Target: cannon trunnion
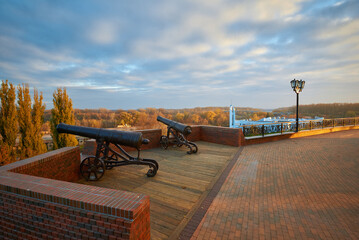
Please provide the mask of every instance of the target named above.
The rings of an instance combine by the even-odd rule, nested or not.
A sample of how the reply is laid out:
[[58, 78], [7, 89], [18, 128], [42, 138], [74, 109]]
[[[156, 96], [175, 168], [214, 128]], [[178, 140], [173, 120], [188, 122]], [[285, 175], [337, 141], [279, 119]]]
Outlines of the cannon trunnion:
[[165, 136], [166, 135], [161, 136], [160, 143], [162, 147], [162, 148], [167, 149], [170, 143], [171, 144], [176, 145], [180, 148], [183, 144], [184, 145], [189, 148], [188, 154], [196, 153], [198, 150], [198, 148], [196, 144], [192, 142], [187, 140], [186, 137], [187, 136], [192, 132], [192, 128], [190, 126], [170, 120], [166, 118], [159, 116], [158, 115], [157, 120], [158, 121], [163, 123], [168, 126], [167, 127], [167, 135]]
[[[126, 165], [147, 165], [149, 169], [146, 176], [151, 177], [155, 176], [159, 167], [157, 161], [150, 159], [145, 159], [140, 157], [140, 152], [142, 144], [148, 144], [149, 140], [142, 137], [142, 133], [95, 128], [70, 125], [61, 123], [56, 126], [58, 133], [66, 133], [96, 139], [97, 147], [96, 152], [96, 156], [90, 156], [82, 160], [80, 167], [81, 175], [87, 180], [99, 180], [104, 175], [105, 170], [109, 170], [114, 167]], [[137, 157], [134, 157], [128, 154], [120, 145], [136, 148], [138, 152]], [[114, 146], [117, 150], [113, 149]]]

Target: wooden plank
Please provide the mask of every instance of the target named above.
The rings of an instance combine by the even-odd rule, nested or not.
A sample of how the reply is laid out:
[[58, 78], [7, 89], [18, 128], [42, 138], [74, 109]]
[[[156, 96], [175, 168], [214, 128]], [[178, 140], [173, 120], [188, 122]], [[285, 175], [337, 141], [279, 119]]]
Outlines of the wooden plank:
[[151, 224], [151, 239], [153, 240], [157, 240], [168, 239], [169, 235], [165, 235], [165, 234], [157, 230], [157, 227], [153, 227]]
[[151, 219], [151, 229], [157, 229], [155, 230], [161, 233], [161, 234], [166, 236], [166, 238], [173, 232], [176, 227], [175, 225], [171, 225], [170, 223], [163, 221], [161, 218]]
[[159, 170], [156, 176], [150, 179], [146, 175], [149, 166], [132, 165], [117, 167], [106, 171], [104, 177], [98, 181], [92, 182], [88, 182], [80, 179], [79, 183], [134, 192], [142, 193], [150, 196], [151, 239], [167, 239], [174, 233], [179, 231], [185, 224], [188, 219], [188, 215], [193, 213], [200, 202], [208, 191], [213, 182], [219, 175], [229, 161], [234, 155], [238, 148], [234, 147], [204, 142], [197, 142], [199, 149], [199, 153], [190, 155], [186, 154], [186, 148], [169, 148], [169, 150], [158, 149], [144, 150], [141, 157], [146, 158], [155, 159], [159, 164]]
[[206, 181], [190, 177], [185, 176], [175, 173], [173, 173], [161, 171], [161, 174], [158, 175], [158, 178], [156, 175], [156, 181], [162, 182], [164, 183], [176, 185], [182, 188], [185, 188], [192, 191], [196, 191], [201, 192], [205, 191], [208, 184], [208, 181]]
[[161, 200], [162, 201], [167, 203], [167, 205], [171, 206], [174, 208], [179, 209], [183, 211], [188, 211], [191, 207], [193, 203], [193, 202], [181, 199], [182, 200], [179, 200], [173, 197], [163, 193], [164, 192], [159, 192], [155, 190], [144, 188], [140, 189], [140, 191], [133, 191], [143, 193], [149, 195], [151, 199]]
[[194, 192], [176, 185], [170, 185], [159, 182], [153, 181], [154, 182], [149, 182], [138, 188], [134, 189], [135, 192], [141, 192], [145, 190], [146, 189], [148, 189], [154, 192], [154, 194], [162, 194], [166, 196], [175, 198], [179, 201], [183, 200], [192, 202], [197, 200], [201, 194], [202, 193], [197, 191], [197, 193]]
[[159, 215], [165, 215], [177, 221], [181, 221], [181, 220], [185, 214], [186, 216], [187, 211], [182, 210], [169, 205], [165, 202], [157, 199], [151, 199], [151, 205], [150, 207], [152, 212], [156, 212]]
[[164, 171], [169, 173], [173, 173], [187, 177], [197, 179], [208, 182], [212, 179], [212, 175], [202, 171], [200, 171], [191, 166], [192, 167], [187, 166], [186, 168], [182, 169], [175, 166], [170, 166], [166, 165], [168, 166], [161, 166], [161, 171]]

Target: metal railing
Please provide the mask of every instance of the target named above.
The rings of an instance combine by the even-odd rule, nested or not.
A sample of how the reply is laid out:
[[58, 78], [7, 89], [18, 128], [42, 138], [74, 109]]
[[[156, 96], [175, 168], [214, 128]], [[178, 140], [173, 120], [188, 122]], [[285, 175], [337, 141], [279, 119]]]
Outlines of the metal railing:
[[[296, 121], [292, 122], [284, 122], [270, 123], [250, 125], [243, 125], [239, 127], [242, 128], [244, 136], [247, 137], [262, 136], [262, 137], [274, 134], [281, 134], [289, 132], [295, 132], [296, 128]], [[310, 130], [339, 127], [348, 126], [354, 126], [359, 125], [359, 117], [354, 118], [347, 118], [327, 119], [323, 119], [304, 121], [299, 121], [299, 130], [297, 131]]]

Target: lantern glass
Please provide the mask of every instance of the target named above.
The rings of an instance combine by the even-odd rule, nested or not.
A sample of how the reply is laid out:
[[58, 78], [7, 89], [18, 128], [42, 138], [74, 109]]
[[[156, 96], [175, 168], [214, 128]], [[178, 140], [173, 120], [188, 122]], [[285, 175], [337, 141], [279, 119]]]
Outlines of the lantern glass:
[[295, 86], [295, 81], [296, 83], [295, 79], [290, 82], [291, 84], [291, 86], [294, 90]]

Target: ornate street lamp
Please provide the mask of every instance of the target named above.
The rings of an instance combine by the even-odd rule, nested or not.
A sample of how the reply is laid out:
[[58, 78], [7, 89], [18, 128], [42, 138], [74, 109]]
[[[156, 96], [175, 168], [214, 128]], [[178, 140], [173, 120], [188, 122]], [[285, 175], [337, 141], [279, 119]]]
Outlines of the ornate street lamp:
[[294, 92], [296, 92], [297, 96], [297, 100], [296, 113], [296, 132], [298, 132], [298, 123], [299, 125], [298, 120], [299, 122], [298, 113], [299, 97], [299, 91], [300, 93], [303, 89], [305, 84], [305, 81], [299, 80], [298, 80], [295, 79], [290, 82]]

